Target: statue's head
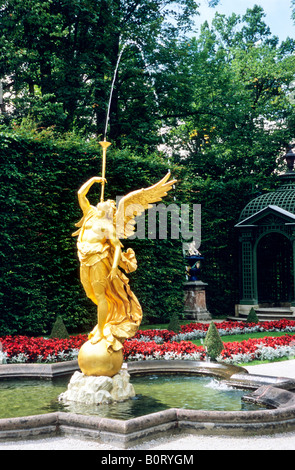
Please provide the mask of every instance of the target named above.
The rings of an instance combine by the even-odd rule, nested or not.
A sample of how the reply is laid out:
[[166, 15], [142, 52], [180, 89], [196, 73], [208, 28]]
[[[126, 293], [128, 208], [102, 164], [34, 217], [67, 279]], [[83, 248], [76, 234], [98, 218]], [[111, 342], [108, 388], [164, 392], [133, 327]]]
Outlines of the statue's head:
[[116, 209], [116, 205], [115, 201], [111, 200], [106, 200], [108, 201], [100, 202], [98, 203], [96, 207], [97, 209], [97, 215], [102, 218], [106, 218], [110, 220], [113, 220], [115, 213]]

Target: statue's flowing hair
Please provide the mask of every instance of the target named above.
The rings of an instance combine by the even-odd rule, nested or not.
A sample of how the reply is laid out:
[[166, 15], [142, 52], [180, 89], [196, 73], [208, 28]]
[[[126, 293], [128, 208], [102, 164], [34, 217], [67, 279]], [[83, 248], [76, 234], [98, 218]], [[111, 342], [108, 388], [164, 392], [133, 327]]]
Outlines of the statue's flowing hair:
[[115, 227], [116, 219], [116, 202], [110, 199], [102, 203], [101, 202], [96, 205], [98, 206], [94, 206], [90, 205], [89, 210], [75, 225], [75, 226], [80, 228], [71, 235], [74, 236], [78, 236], [80, 233], [84, 222], [90, 218], [95, 215], [100, 205], [104, 205], [108, 203], [109, 207], [110, 205], [110, 210], [105, 214], [104, 214], [107, 219], [112, 221]]

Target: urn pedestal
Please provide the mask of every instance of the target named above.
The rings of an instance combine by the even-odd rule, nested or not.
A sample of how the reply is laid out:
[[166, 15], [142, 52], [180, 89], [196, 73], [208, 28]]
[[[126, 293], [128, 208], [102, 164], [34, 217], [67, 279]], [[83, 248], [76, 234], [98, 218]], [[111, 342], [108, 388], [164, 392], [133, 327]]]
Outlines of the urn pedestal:
[[209, 285], [199, 280], [194, 281], [189, 281], [184, 283], [184, 314], [187, 319], [198, 321], [204, 320], [209, 321], [212, 319], [211, 314], [208, 312], [206, 304], [206, 286]]

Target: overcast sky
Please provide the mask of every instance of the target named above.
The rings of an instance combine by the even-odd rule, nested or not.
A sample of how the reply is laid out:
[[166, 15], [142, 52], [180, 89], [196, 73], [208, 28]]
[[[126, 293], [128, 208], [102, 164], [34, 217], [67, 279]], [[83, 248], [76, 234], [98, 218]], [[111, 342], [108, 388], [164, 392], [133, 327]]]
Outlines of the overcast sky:
[[291, 0], [221, 0], [218, 6], [214, 8], [209, 8], [208, 5], [207, 0], [200, 0], [200, 9], [199, 7], [200, 16], [196, 18], [196, 23], [197, 29], [206, 19], [210, 23], [216, 12], [229, 16], [232, 12], [243, 16], [248, 8], [252, 8], [256, 4], [262, 7], [266, 15], [264, 21], [270, 28], [272, 34], [277, 35], [281, 41], [285, 40], [288, 36], [295, 39], [295, 26], [291, 17]]

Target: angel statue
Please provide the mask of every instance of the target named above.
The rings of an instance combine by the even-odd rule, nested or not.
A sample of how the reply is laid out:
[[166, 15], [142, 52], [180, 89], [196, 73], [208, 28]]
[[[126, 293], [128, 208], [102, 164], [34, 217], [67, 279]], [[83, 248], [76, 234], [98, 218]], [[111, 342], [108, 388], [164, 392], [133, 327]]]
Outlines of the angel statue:
[[[114, 200], [101, 201], [95, 206], [91, 205], [86, 195], [94, 183], [100, 183], [104, 185], [107, 180], [103, 177], [93, 177], [83, 184], [78, 193], [78, 200], [83, 213], [82, 219], [75, 225], [80, 228], [72, 235], [78, 235], [77, 246], [80, 263], [80, 278], [86, 294], [97, 306], [97, 324], [88, 337], [87, 351], [82, 352], [83, 345], [79, 353], [81, 357], [79, 364], [82, 371], [87, 375], [112, 375], [116, 369], [121, 367], [122, 358], [118, 361], [118, 367], [113, 368], [109, 363], [110, 355], [120, 352], [122, 357], [123, 343], [126, 339], [134, 336], [139, 327], [142, 317], [142, 310], [138, 300], [130, 288], [128, 277], [122, 272], [129, 273], [138, 269], [134, 251], [130, 248], [124, 252], [120, 239], [127, 238], [133, 234], [135, 226], [135, 217], [139, 215], [153, 203], [160, 201], [172, 187], [176, 180], [169, 180], [170, 172], [160, 181], [151, 187], [134, 191], [123, 197], [116, 208], [116, 204]], [[94, 363], [98, 361], [98, 355], [101, 355], [101, 361], [105, 365], [97, 367]]]

